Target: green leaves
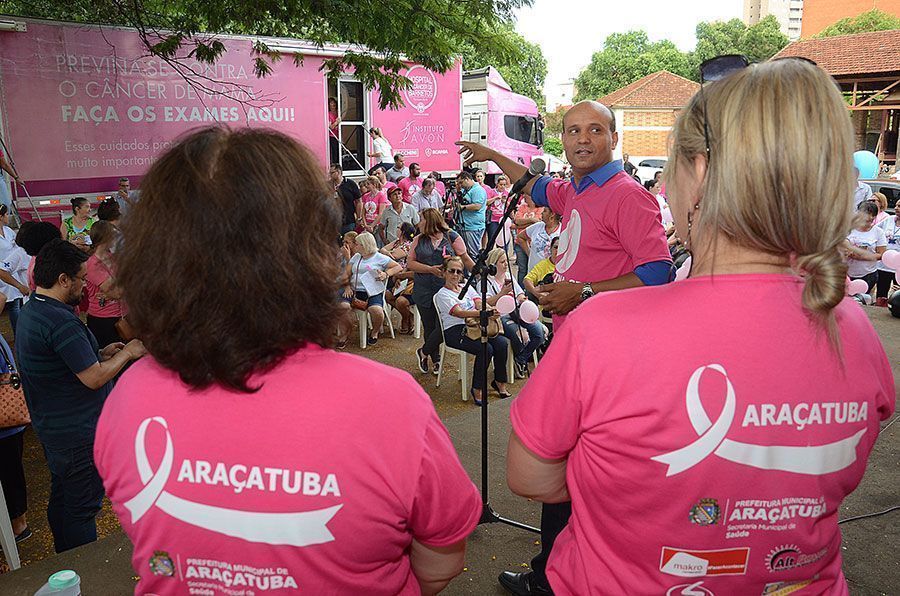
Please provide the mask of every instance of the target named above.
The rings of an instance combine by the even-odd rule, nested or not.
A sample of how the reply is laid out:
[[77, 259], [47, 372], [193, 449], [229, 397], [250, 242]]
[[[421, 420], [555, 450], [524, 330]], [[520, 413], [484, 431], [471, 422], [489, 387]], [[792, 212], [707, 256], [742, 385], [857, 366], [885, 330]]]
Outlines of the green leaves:
[[464, 69], [469, 70], [491, 66], [495, 67], [514, 92], [532, 98], [542, 111], [544, 104], [543, 88], [547, 73], [547, 63], [539, 46], [528, 41], [515, 31], [511, 23], [504, 23], [490, 33], [490, 42], [474, 44], [466, 44], [461, 53]]
[[892, 15], [877, 9], [873, 9], [855, 17], [845, 18], [832, 25], [821, 32], [815, 37], [826, 37], [896, 29], [900, 29], [900, 17]]
[[559, 158], [562, 158], [564, 150], [562, 142], [559, 138], [552, 137], [550, 138], [545, 138], [543, 145], [544, 151]]
[[643, 30], [612, 34], [606, 38], [603, 49], [594, 54], [590, 64], [580, 73], [575, 82], [577, 93], [575, 100], [596, 99], [627, 85], [649, 74], [665, 70], [692, 80], [699, 81], [699, 64], [706, 59], [725, 54], [744, 54], [752, 61], [764, 61], [788, 44], [788, 39], [780, 30], [776, 18], [769, 16], [749, 28], [739, 18], [724, 22], [705, 22], [698, 24], [696, 31], [697, 43], [694, 52], [682, 52], [669, 40], [651, 42]]
[[[97, 23], [120, 25], [137, 29], [150, 52], [168, 60], [176, 61], [186, 53], [201, 62], [214, 63], [227, 51], [216, 35], [222, 33], [290, 37], [307, 40], [317, 45], [348, 43], [355, 49], [341, 58], [328, 61], [324, 69], [332, 76], [351, 70], [364, 84], [379, 88], [381, 107], [399, 104], [401, 91], [410, 84], [400, 73], [405, 58], [439, 72], [450, 70], [458, 56], [475, 48], [492, 58], [513, 87], [539, 96], [547, 66], [537, 46], [529, 46], [509, 25], [516, 9], [531, 4], [532, 0], [394, 0], [389, 3], [371, 0], [165, 0], [3, 0], [3, 13], [90, 24]], [[269, 51], [262, 42], [255, 42], [252, 52], [255, 74], [261, 77], [272, 73], [272, 64], [281, 57]]]

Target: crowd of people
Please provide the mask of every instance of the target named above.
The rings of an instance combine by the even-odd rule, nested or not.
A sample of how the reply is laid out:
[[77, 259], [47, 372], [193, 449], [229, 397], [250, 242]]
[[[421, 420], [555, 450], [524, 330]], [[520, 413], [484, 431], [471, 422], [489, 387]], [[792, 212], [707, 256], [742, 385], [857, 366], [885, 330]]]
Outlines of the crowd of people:
[[[400, 334], [412, 332], [415, 308], [423, 324], [415, 367], [422, 376], [440, 370], [440, 344], [476, 355], [470, 397], [480, 406], [491, 391], [510, 398], [509, 354], [516, 377], [529, 379], [511, 405], [507, 482], [515, 494], [542, 502], [540, 550], [526, 571], [506, 571], [497, 579], [513, 594], [664, 593], [682, 585], [711, 593], [760, 593], [793, 586], [815, 593], [846, 594], [837, 517], [842, 501], [861, 480], [881, 422], [894, 412], [895, 390], [889, 362], [870, 321], [846, 292], [847, 275], [881, 291], [885, 247], [898, 245], [897, 217], [884, 215], [881, 199], [864, 197], [854, 214], [853, 134], [841, 96], [826, 73], [806, 61], [786, 59], [718, 72], [678, 116], [664, 175], [644, 187], [613, 154], [619, 140], [614, 112], [594, 101], [579, 102], [565, 114], [562, 138], [572, 177], [544, 175], [528, 181], [510, 206], [510, 181], [523, 179], [525, 166], [482, 144], [458, 142], [465, 164], [492, 162], [503, 172], [492, 189], [482, 171], [462, 170], [451, 183], [394, 154], [378, 129], [373, 169], [359, 186], [334, 163], [325, 177], [318, 157], [288, 136], [267, 130], [210, 128], [193, 132], [172, 147], [149, 169], [136, 202], [125, 179], [119, 194], [99, 206], [100, 222], [78, 198], [63, 225], [26, 223], [0, 247], [24, 252], [0, 279], [20, 292], [14, 352], [0, 342], [0, 356], [15, 361], [52, 480], [47, 515], [59, 553], [96, 539], [95, 517], [105, 493], [132, 544], [137, 593], [224, 592], [243, 586], [341, 593], [436, 594], [463, 570], [466, 541], [482, 517], [482, 502], [427, 394], [411, 374], [342, 351], [358, 308], [372, 323], [367, 342], [378, 345], [390, 304], [401, 314]], [[0, 430], [3, 486], [17, 538], [28, 538], [21, 427]], [[486, 356], [476, 320], [484, 307], [490, 313]], [[469, 277], [483, 277], [486, 305], [477, 284], [459, 297]], [[545, 313], [537, 322], [523, 315], [530, 300]], [[159, 243], [158, 213], [167, 213], [166, 242]], [[141, 338], [123, 342], [121, 321]], [[684, 255], [687, 279], [672, 283]], [[216, 213], [197, 208], [199, 200], [221, 207]], [[777, 515], [779, 524], [743, 523]], [[816, 109], [787, 109], [793, 101]], [[502, 213], [516, 213], [504, 229]]]

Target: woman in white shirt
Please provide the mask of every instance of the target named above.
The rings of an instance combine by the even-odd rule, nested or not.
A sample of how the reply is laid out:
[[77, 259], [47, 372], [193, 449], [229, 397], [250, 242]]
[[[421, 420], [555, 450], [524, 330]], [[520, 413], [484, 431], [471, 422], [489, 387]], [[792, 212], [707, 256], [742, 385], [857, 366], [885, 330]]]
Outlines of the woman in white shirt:
[[368, 156], [374, 158], [376, 162], [369, 171], [371, 176], [377, 168], [382, 168], [386, 171], [394, 165], [393, 154], [393, 150], [388, 140], [384, 137], [380, 128], [374, 127], [369, 130], [373, 140], [373, 151], [368, 153]]
[[7, 205], [0, 203], [0, 224], [2, 231], [0, 238], [0, 267], [4, 274], [0, 279], [0, 291], [5, 297], [5, 309], [8, 315], [13, 334], [15, 333], [19, 313], [25, 298], [29, 292], [27, 285], [28, 279], [28, 269], [30, 262], [30, 257], [15, 242], [16, 233], [9, 226], [9, 209]]
[[391, 258], [378, 252], [377, 244], [374, 237], [371, 233], [366, 232], [359, 235], [355, 240], [356, 252], [350, 259], [346, 269], [350, 284], [345, 287], [343, 296], [345, 301], [350, 302], [355, 298], [366, 301], [367, 309], [372, 321], [372, 331], [368, 343], [376, 344], [384, 321], [384, 293], [386, 289], [386, 282], [389, 277], [402, 271], [402, 267]]
[[[509, 339], [513, 351], [515, 364], [515, 371], [517, 378], [525, 378], [528, 374], [528, 363], [536, 349], [544, 343], [545, 337], [544, 330], [540, 322], [526, 323], [520, 319], [518, 308], [511, 313], [501, 317], [504, 335]], [[515, 299], [517, 306], [522, 304], [527, 299], [524, 291], [515, 279], [510, 275], [507, 255], [503, 248], [494, 248], [488, 254], [487, 263], [496, 267], [496, 274], [488, 278], [488, 304], [494, 307], [502, 296], [509, 295]], [[522, 330], [526, 331], [528, 336], [528, 342], [524, 344]]]
[[887, 246], [887, 242], [884, 232], [880, 227], [874, 226], [874, 221], [878, 213], [878, 206], [873, 201], [863, 201], [858, 208], [858, 216], [861, 222], [848, 236], [845, 244], [848, 260], [848, 275], [852, 280], [863, 279], [868, 285], [868, 290], [870, 293], [876, 282], [878, 263]]
[[[466, 335], [465, 318], [480, 316], [481, 301], [475, 288], [471, 287], [462, 301], [458, 297], [462, 287], [464, 267], [462, 259], [458, 256], [452, 256], [445, 259], [442, 268], [444, 273], [445, 285], [437, 293], [434, 298], [447, 346], [475, 355], [475, 362], [470, 393], [476, 406], [481, 406], [485, 388], [483, 384], [484, 370], [488, 363], [484, 361], [481, 340], [473, 340]], [[509, 341], [502, 334], [488, 339], [488, 358], [493, 360], [494, 368], [494, 380], [491, 385], [501, 398], [511, 397], [506, 388]]]
[[[877, 267], [876, 306], [887, 306], [890, 288], [897, 282], [896, 277], [896, 271], [886, 266], [883, 261], [879, 261]], [[884, 233], [887, 244], [885, 250], [891, 250], [900, 251], [900, 212], [885, 218], [878, 226]]]

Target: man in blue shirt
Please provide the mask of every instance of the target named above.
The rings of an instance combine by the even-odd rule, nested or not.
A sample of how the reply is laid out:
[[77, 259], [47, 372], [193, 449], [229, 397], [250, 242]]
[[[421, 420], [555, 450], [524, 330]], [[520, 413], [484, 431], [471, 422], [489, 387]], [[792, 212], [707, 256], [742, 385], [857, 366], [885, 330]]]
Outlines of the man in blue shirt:
[[463, 238], [469, 255], [475, 261], [481, 249], [481, 244], [486, 225], [486, 208], [487, 198], [485, 190], [474, 179], [468, 172], [462, 171], [457, 177], [457, 185], [460, 195], [460, 212], [457, 218], [457, 230]]
[[97, 539], [95, 518], [101, 507], [104, 489], [93, 462], [93, 444], [96, 425], [104, 402], [112, 387], [111, 381], [129, 361], [140, 357], [146, 352], [140, 340], [133, 340], [127, 344], [115, 343], [100, 349], [94, 336], [74, 313], [73, 306], [80, 302], [85, 283], [87, 255], [71, 243], [58, 239], [48, 243], [36, 257], [34, 277], [37, 288], [32, 298], [22, 309], [17, 328], [16, 351], [26, 400], [37, 435], [43, 446], [51, 476], [51, 492], [47, 510], [49, 524], [53, 533], [56, 552], [62, 552]]

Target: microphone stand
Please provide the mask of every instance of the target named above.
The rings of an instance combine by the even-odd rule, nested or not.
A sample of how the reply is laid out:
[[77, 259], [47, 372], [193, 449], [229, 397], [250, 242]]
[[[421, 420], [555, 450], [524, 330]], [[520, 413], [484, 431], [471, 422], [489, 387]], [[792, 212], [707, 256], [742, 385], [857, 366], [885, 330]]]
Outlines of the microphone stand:
[[475, 282], [476, 276], [480, 276], [480, 284], [481, 306], [479, 315], [482, 357], [485, 364], [482, 373], [482, 377], [481, 454], [481, 492], [483, 508], [479, 524], [494, 523], [502, 523], [539, 534], [539, 529], [517, 521], [505, 518], [496, 513], [490, 505], [489, 496], [488, 461], [488, 369], [490, 361], [488, 353], [488, 334], [487, 329], [489, 318], [487, 298], [488, 276], [496, 273], [496, 266], [486, 264], [487, 256], [506, 223], [515, 212], [520, 193], [510, 193], [504, 214], [494, 232], [488, 235], [486, 247], [479, 254], [470, 276], [458, 296], [462, 300]]

